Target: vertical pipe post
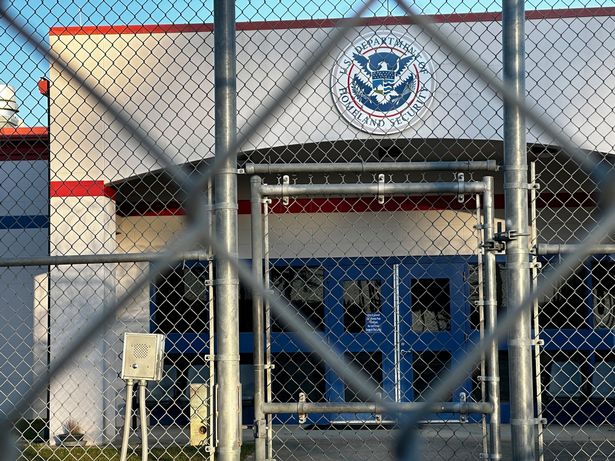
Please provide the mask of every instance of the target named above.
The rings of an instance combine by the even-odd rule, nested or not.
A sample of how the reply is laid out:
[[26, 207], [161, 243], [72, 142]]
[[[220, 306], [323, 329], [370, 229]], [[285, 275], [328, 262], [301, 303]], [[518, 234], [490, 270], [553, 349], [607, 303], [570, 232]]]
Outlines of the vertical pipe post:
[[[271, 325], [271, 311], [269, 302], [266, 301], [264, 307], [265, 341], [265, 384], [266, 393], [265, 398], [268, 403], [273, 402], [272, 391], [272, 378]], [[263, 199], [263, 226], [264, 230], [263, 237], [264, 259], [264, 282], [267, 289], [271, 289], [270, 272], [270, 258], [269, 235], [269, 208], [270, 198]], [[266, 445], [267, 459], [273, 460], [273, 435], [272, 414], [267, 414], [267, 440]]]
[[[210, 245], [208, 248], [208, 269], [207, 274], [209, 286], [208, 292], [209, 336], [208, 334], [209, 348], [209, 354], [206, 358], [209, 369], [209, 389], [208, 420], [210, 429], [208, 434], [207, 445], [209, 449], [209, 461], [214, 461], [216, 441], [217, 435], [214, 430], [216, 426], [216, 418], [215, 407], [213, 400], [216, 394], [215, 369], [215, 356], [216, 352], [215, 341], [215, 322], [217, 318], [214, 307], [215, 298], [214, 293], [214, 270], [213, 251]], [[208, 231], [209, 235], [214, 235], [214, 209], [213, 205], [214, 195], [214, 189], [213, 182], [210, 178], [207, 185], [208, 225]]]
[[[484, 224], [485, 219], [483, 207], [485, 202], [481, 203], [481, 195], [476, 193], [475, 198], [476, 205], [477, 239], [477, 291], [478, 301], [475, 306], [479, 314], [479, 335], [480, 341], [483, 341], [485, 334], [484, 274], [484, 254], [487, 251], [484, 244], [485, 240], [484, 235]], [[488, 398], [486, 386], [486, 380], [482, 378], [487, 377], [485, 352], [481, 353], [480, 368], [480, 378], [481, 401], [486, 402]], [[489, 439], [487, 425], [487, 414], [481, 414], [482, 446], [482, 455], [483, 459], [488, 459], [489, 451], [488, 441]]]
[[[538, 281], [538, 275], [539, 263], [536, 250], [538, 230], [537, 229], [537, 212], [536, 208], [537, 192], [536, 172], [535, 167], [536, 163], [533, 160], [530, 164], [530, 236], [530, 246], [533, 250], [531, 260], [532, 264], [531, 269], [532, 289], [536, 289]], [[540, 373], [541, 367], [540, 357], [541, 353], [540, 341], [537, 341], [534, 347], [534, 361], [535, 377], [534, 382], [536, 394], [537, 432], [537, 457], [538, 461], [544, 461], [544, 434], [543, 421], [542, 398], [542, 386]], [[534, 338], [539, 339], [540, 332], [539, 317], [539, 303], [536, 299], [533, 306], [533, 320]]]
[[[263, 298], [254, 292], [252, 305], [253, 315], [253, 334], [254, 348], [253, 353], [254, 375], [254, 426], [255, 448], [255, 461], [264, 461], [266, 457], [266, 419], [263, 407], [265, 396], [264, 355], [264, 339], [265, 329], [263, 307]], [[252, 271], [256, 280], [263, 281], [263, 261], [264, 257], [263, 242], [263, 223], [262, 219], [260, 186], [262, 181], [260, 177], [254, 175], [251, 179], [251, 234], [252, 256]]]
[[[238, 275], [229, 262], [218, 258], [215, 263], [217, 320], [216, 324], [217, 352], [216, 356], [218, 385], [218, 445], [216, 449], [216, 460], [221, 461], [239, 461], [241, 445], [241, 428], [240, 415], [241, 393], [239, 373]], [[236, 52], [235, 29], [235, 0], [214, 0], [214, 69], [215, 91], [215, 156], [228, 155], [230, 149], [236, 142], [237, 125], [236, 116]], [[215, 176], [215, 218], [217, 239], [231, 257], [237, 257], [237, 157], [235, 153], [227, 156], [226, 160]]]
[[[504, 182], [506, 227], [510, 238], [506, 247], [508, 292], [507, 307], [514, 308], [530, 295], [529, 260], [528, 194], [526, 138], [526, 119], [518, 108], [505, 101], [504, 106]], [[535, 461], [534, 401], [533, 394], [531, 320], [531, 313], [526, 310], [519, 315], [517, 323], [510, 329], [508, 345], [511, 398], [510, 405], [513, 461]], [[525, 15], [524, 0], [503, 0], [503, 83], [512, 90], [519, 99], [525, 99]]]
[[[489, 458], [493, 460], [501, 459], [500, 394], [499, 381], [498, 342], [492, 342], [485, 353], [486, 365], [486, 379], [489, 401], [493, 406], [493, 411], [490, 415], [489, 426]], [[487, 247], [483, 254], [484, 262], [483, 266], [484, 276], [484, 311], [485, 329], [487, 334], [493, 331], [497, 322], [497, 293], [496, 270], [496, 254]], [[493, 177], [484, 177], [485, 189], [483, 203], [483, 212], [484, 216], [483, 227], [484, 243], [493, 242], [494, 234], [494, 182]]]

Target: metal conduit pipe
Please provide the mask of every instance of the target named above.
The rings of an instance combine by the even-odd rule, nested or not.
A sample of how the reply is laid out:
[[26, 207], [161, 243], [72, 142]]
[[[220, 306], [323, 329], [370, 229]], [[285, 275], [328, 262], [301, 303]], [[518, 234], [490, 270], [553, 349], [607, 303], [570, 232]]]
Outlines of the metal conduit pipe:
[[[289, 402], [285, 403], [265, 403], [263, 409], [266, 414], [296, 414], [319, 413], [389, 413], [393, 410], [399, 412], [413, 412], [420, 408], [422, 404], [418, 402], [405, 402], [399, 403], [391, 402], [387, 402], [387, 408], [381, 404], [370, 402]], [[478, 413], [492, 413], [493, 407], [491, 403], [487, 402], [440, 402], [431, 406], [430, 412], [435, 413], [457, 413], [461, 414]]]
[[143, 380], [139, 380], [139, 409], [140, 421], [142, 449], [142, 455], [141, 457], [142, 461], [148, 461], [148, 428], [146, 412], [146, 393], [147, 381]]
[[[556, 244], [540, 243], [536, 245], [535, 250], [537, 255], [546, 255], [561, 254], [572, 253], [578, 249], [578, 245], [574, 244]], [[591, 247], [591, 254], [610, 254], [615, 253], [615, 244], [601, 244], [599, 245], [595, 245]]]
[[[104, 254], [82, 255], [52, 256], [24, 258], [0, 259], [0, 267], [54, 266], [86, 264], [125, 263], [151, 262], [163, 257], [160, 253], [126, 253], [124, 254]], [[176, 256], [177, 261], [187, 260], [206, 261], [212, 260], [209, 251], [198, 250], [189, 252], [178, 253]]]
[[251, 174], [274, 174], [297, 173], [394, 173], [440, 171], [485, 171], [494, 172], [500, 170], [495, 159], [486, 161], [467, 161], [401, 162], [387, 162], [323, 163], [295, 163], [273, 164], [246, 164], [244, 168], [239, 170], [239, 173]]
[[131, 378], [126, 381], [126, 390], [125, 413], [122, 443], [120, 453], [120, 461], [126, 461], [129, 442], [132, 413], [133, 393], [134, 382]]
[[396, 195], [450, 194], [474, 194], [484, 192], [486, 185], [482, 182], [436, 182], [432, 183], [381, 183], [359, 184], [320, 184], [264, 185], [260, 187], [261, 196], [274, 197], [288, 196], [297, 197], [331, 195], [348, 197], [355, 196], [363, 196], [367, 194], [391, 196]]

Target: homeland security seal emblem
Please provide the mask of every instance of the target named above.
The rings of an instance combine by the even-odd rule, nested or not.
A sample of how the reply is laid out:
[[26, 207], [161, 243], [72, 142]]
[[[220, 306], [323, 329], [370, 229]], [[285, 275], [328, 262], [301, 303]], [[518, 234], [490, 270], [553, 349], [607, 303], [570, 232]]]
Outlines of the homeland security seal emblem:
[[433, 91], [432, 70], [430, 61], [425, 57], [420, 49], [408, 37], [389, 31], [380, 31], [358, 39], [340, 54], [331, 73], [331, 85], [334, 102], [341, 114], [350, 124], [363, 131], [374, 134], [392, 134], [402, 132], [416, 122], [427, 108]]

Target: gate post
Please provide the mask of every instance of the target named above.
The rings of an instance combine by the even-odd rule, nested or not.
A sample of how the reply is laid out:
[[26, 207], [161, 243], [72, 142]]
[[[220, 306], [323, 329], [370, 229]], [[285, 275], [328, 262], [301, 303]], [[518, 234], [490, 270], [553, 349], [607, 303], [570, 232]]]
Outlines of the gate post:
[[[506, 235], [508, 242], [506, 248], [507, 278], [508, 284], [507, 303], [508, 309], [518, 307], [530, 295], [529, 258], [528, 192], [526, 138], [526, 120], [520, 109], [509, 102], [504, 101], [504, 180]], [[533, 461], [535, 457], [535, 428], [533, 387], [531, 322], [531, 312], [526, 309], [518, 315], [518, 320], [511, 329], [508, 342], [509, 358], [511, 426], [513, 461]], [[524, 0], [503, 0], [503, 83], [521, 100], [525, 99], [525, 15]]]
[[[235, 0], [214, 0], [214, 56], [215, 100], [215, 156], [228, 156], [215, 176], [215, 206], [216, 238], [231, 257], [237, 258], [237, 155], [228, 151], [235, 145], [237, 132], [236, 81]], [[217, 317], [216, 322], [217, 352], [216, 356], [218, 381], [217, 404], [218, 409], [216, 458], [220, 461], [239, 461], [241, 445], [241, 389], [239, 377], [239, 368], [238, 275], [228, 260], [216, 258], [215, 268]]]

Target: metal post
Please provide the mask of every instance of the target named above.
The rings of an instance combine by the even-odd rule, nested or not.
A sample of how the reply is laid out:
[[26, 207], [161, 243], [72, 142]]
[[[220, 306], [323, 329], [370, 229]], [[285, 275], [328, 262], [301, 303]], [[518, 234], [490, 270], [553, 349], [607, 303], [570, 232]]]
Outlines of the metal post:
[[[266, 301], [264, 307], [265, 341], [265, 384], [266, 393], [265, 398], [268, 403], [273, 402], [272, 387], [272, 374], [271, 329], [271, 311], [269, 302]], [[266, 289], [270, 289], [270, 257], [269, 234], [269, 205], [270, 199], [268, 198], [263, 200], [263, 238], [264, 260], [264, 281]], [[272, 414], [267, 414], [267, 432], [266, 443], [267, 459], [273, 460], [273, 435]]]
[[[266, 457], [266, 421], [263, 409], [265, 396], [264, 357], [264, 338], [265, 330], [263, 308], [263, 298], [254, 292], [252, 305], [253, 313], [253, 336], [254, 348], [253, 352], [254, 374], [254, 425], [255, 447], [255, 461], [264, 461]], [[259, 190], [262, 181], [260, 177], [255, 176], [251, 178], [251, 221], [252, 269], [255, 279], [263, 281], [263, 226], [261, 209], [262, 205]]]
[[[504, 106], [504, 169], [505, 214], [507, 231], [510, 238], [506, 248], [508, 289], [507, 306], [513, 308], [519, 305], [530, 294], [529, 261], [529, 232], [527, 211], [528, 195], [526, 136], [526, 124], [525, 117], [517, 107], [505, 101]], [[535, 430], [532, 364], [531, 312], [527, 310], [519, 315], [517, 323], [510, 329], [508, 345], [509, 353], [509, 368], [511, 396], [510, 407], [511, 411], [512, 457], [515, 461], [535, 461]], [[525, 10], [523, 0], [503, 0], [503, 83], [522, 101], [525, 97], [525, 32], [524, 28]]]
[[[484, 299], [484, 295], [483, 256], [486, 249], [484, 245], [485, 240], [483, 235], [484, 229], [483, 224], [485, 220], [484, 218], [480, 194], [475, 194], [475, 200], [476, 204], [477, 240], [477, 295], [478, 299], [476, 306], [479, 316], [479, 336], [481, 343], [484, 339], [485, 334]], [[487, 415], [481, 414], [481, 426], [482, 456], [484, 460], [488, 459], [489, 452], [488, 441], [489, 439], [487, 425]], [[481, 378], [487, 376], [485, 352], [481, 353], [480, 368], [480, 374]], [[487, 401], [486, 379], [480, 379], [481, 402]]]
[[[488, 348], [485, 354], [486, 362], [486, 375], [485, 380], [487, 385], [489, 402], [493, 407], [493, 411], [490, 416], [489, 427], [489, 449], [490, 459], [501, 459], [500, 416], [500, 402], [498, 344], [494, 342]], [[484, 260], [483, 268], [484, 274], [484, 299], [485, 329], [488, 334], [494, 330], [497, 322], [497, 293], [496, 270], [496, 253], [486, 248], [483, 256]], [[484, 223], [483, 221], [484, 243], [492, 242], [494, 237], [494, 184], [493, 177], [482, 178], [486, 186], [483, 201]]]
[[[239, 371], [238, 275], [227, 260], [220, 258], [215, 263], [216, 287], [217, 376], [218, 388], [217, 405], [218, 411], [216, 460], [221, 461], [239, 461], [241, 445], [241, 392]], [[214, 0], [214, 68], [215, 90], [215, 156], [226, 155], [236, 141], [237, 126], [236, 117], [236, 54], [235, 31], [235, 0]], [[229, 155], [215, 176], [215, 218], [217, 239], [226, 251], [235, 258], [237, 254], [237, 155]]]
[[[540, 341], [536, 341], [534, 348], [534, 368], [536, 371], [534, 380], [536, 400], [537, 426], [537, 437], [538, 461], [544, 461], [544, 438], [542, 396], [542, 386], [540, 373], [541, 367], [540, 356], [541, 354]], [[530, 165], [530, 222], [531, 226], [530, 247], [535, 248], [537, 244], [537, 212], [536, 208], [537, 192], [537, 188], [535, 162], [531, 162]], [[534, 250], [531, 260], [532, 263], [531, 268], [532, 290], [536, 289], [538, 282], [539, 270], [539, 260]], [[533, 306], [533, 320], [534, 338], [539, 339], [540, 332], [539, 317], [539, 301], [536, 299]]]

